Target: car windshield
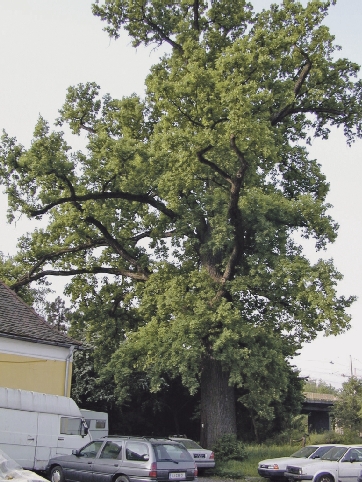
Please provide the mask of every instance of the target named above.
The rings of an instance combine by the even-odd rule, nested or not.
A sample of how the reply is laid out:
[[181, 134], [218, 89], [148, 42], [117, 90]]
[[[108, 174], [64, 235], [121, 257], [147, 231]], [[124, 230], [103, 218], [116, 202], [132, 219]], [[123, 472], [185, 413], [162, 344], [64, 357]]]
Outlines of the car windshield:
[[192, 440], [188, 439], [183, 439], [179, 441], [187, 448], [185, 449], [202, 449], [202, 447], [198, 444]]
[[321, 460], [337, 461], [341, 459], [346, 452], [348, 448], [346, 447], [335, 447], [331, 449], [325, 454], [321, 457]]
[[296, 452], [291, 455], [290, 457], [297, 458], [307, 458], [315, 452], [317, 448], [316, 446], [307, 446], [300, 449]]

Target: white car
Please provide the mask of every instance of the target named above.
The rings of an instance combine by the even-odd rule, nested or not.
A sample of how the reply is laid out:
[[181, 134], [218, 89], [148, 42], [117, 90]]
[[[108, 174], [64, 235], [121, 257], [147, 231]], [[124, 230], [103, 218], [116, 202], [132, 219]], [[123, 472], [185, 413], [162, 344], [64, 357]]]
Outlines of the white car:
[[334, 445], [309, 445], [300, 449], [288, 457], [263, 460], [258, 463], [258, 472], [260, 476], [274, 480], [281, 480], [285, 479], [285, 472], [288, 464], [298, 463], [298, 459], [306, 459], [311, 460], [318, 459], [332, 448]]
[[12, 459], [4, 452], [0, 449], [0, 481], [5, 482], [9, 481], [16, 480], [16, 482], [48, 482], [46, 479], [32, 471], [23, 469], [19, 464]]
[[171, 436], [170, 439], [178, 442], [183, 444], [187, 450], [193, 457], [195, 461], [197, 467], [201, 474], [202, 469], [210, 468], [214, 468], [215, 466], [214, 452], [203, 448], [193, 440], [179, 436]]
[[299, 481], [328, 482], [356, 482], [357, 478], [360, 474], [362, 469], [362, 445], [336, 445], [319, 459], [309, 463], [305, 461], [288, 465], [286, 470], [285, 475], [290, 482]]

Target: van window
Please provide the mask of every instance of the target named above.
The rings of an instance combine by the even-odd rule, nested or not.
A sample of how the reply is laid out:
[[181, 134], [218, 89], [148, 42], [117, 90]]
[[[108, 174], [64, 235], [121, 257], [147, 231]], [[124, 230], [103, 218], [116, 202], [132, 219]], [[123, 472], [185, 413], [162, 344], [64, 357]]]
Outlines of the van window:
[[61, 434], [74, 435], [81, 435], [82, 421], [82, 419], [80, 418], [60, 417], [60, 432]]
[[96, 420], [96, 423], [95, 428], [98, 429], [105, 429], [106, 427], [106, 421], [104, 420]]

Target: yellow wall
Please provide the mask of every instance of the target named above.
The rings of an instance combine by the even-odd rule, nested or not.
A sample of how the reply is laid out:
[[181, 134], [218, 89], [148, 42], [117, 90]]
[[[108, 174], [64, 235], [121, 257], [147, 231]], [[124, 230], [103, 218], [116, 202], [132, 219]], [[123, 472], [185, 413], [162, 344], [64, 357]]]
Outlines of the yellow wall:
[[[0, 353], [0, 386], [17, 389], [20, 389], [44, 393], [64, 396], [64, 389], [66, 369], [66, 361], [50, 360], [39, 358], [7, 354]], [[72, 365], [73, 364], [69, 363], [68, 388], [66, 396], [70, 396]]]

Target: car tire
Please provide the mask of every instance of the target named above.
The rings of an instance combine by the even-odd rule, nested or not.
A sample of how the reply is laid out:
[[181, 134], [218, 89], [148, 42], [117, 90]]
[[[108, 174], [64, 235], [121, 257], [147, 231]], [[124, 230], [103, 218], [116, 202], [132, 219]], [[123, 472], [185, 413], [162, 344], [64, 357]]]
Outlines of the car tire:
[[64, 474], [62, 469], [61, 466], [57, 465], [51, 469], [50, 478], [51, 482], [65, 482]]
[[114, 482], [129, 482], [129, 480], [127, 476], [123, 475], [122, 476], [118, 476], [115, 480]]
[[329, 474], [321, 474], [316, 478], [316, 482], [334, 482], [334, 477]]

